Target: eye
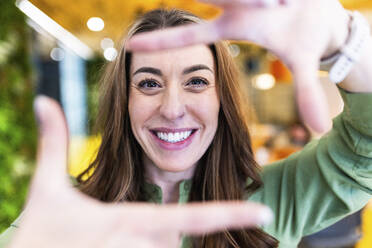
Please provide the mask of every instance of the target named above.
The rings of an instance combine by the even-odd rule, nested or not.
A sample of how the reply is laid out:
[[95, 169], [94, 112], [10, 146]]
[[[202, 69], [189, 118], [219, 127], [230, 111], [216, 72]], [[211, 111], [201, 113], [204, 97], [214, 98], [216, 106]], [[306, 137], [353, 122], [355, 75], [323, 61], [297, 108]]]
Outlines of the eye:
[[161, 87], [157, 81], [153, 79], [145, 79], [141, 81], [138, 85], [139, 88], [146, 89], [150, 89], [161, 88]]
[[204, 79], [200, 78], [194, 78], [192, 79], [185, 85], [190, 86], [194, 88], [200, 88], [204, 87], [208, 85], [208, 81]]

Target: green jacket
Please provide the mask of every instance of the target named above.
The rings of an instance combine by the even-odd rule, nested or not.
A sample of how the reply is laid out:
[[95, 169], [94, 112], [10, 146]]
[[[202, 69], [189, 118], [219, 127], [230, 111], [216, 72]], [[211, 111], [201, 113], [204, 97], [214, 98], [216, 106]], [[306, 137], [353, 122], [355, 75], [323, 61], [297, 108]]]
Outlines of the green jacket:
[[[333, 129], [321, 138], [313, 141], [306, 145], [304, 149], [284, 159], [263, 167], [262, 176], [265, 185], [253, 194], [247, 197], [248, 200], [262, 203], [270, 207], [275, 215], [274, 221], [269, 225], [262, 227], [266, 232], [277, 238], [280, 242], [280, 248], [289, 248], [296, 247], [301, 237], [318, 231], [336, 222], [346, 216], [361, 209], [372, 197], [372, 93], [351, 93], [339, 88], [340, 92], [345, 104], [344, 111], [333, 120]], [[162, 198], [161, 189], [157, 185], [146, 184], [146, 190], [149, 196], [149, 201], [160, 203]], [[19, 218], [0, 236], [0, 248], [6, 245], [18, 226]], [[180, 203], [187, 202], [191, 181], [185, 181], [180, 184]], [[189, 247], [189, 240], [184, 237], [182, 247]]]

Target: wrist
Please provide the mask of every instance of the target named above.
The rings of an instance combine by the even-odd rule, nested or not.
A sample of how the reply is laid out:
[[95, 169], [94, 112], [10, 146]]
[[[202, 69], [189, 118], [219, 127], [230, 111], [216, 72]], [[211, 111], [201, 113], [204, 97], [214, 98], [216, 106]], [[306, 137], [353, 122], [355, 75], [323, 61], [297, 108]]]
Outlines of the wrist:
[[350, 92], [365, 93], [372, 93], [372, 72], [370, 68], [372, 68], [372, 60], [370, 54], [372, 54], [372, 38], [370, 37], [368, 42], [367, 42], [362, 56], [360, 60], [356, 64], [350, 73], [345, 79], [344, 81], [339, 83], [338, 86]]
[[335, 83], [339, 83], [345, 79], [351, 71], [354, 65], [357, 64], [366, 48], [366, 46], [370, 39], [370, 28], [368, 22], [359, 12], [355, 11], [347, 13], [350, 15], [348, 35], [345, 43], [333, 54], [328, 57], [321, 59], [320, 68], [329, 72], [329, 77], [331, 81]]

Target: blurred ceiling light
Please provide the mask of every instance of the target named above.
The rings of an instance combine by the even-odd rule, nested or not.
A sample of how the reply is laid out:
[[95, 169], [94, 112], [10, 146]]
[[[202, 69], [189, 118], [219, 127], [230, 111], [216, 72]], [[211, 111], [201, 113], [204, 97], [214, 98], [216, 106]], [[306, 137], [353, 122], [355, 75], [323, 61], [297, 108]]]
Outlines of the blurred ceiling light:
[[102, 49], [104, 50], [111, 47], [114, 47], [114, 43], [112, 39], [109, 38], [105, 38], [101, 40], [100, 44]]
[[87, 25], [90, 30], [93, 31], [97, 32], [103, 30], [104, 26], [104, 22], [101, 18], [97, 17], [92, 17], [87, 21]]
[[275, 84], [275, 80], [274, 76], [268, 73], [263, 73], [265, 74], [261, 74], [254, 76], [252, 80], [253, 84], [254, 87], [261, 90], [267, 90], [273, 88]]
[[117, 50], [115, 48], [111, 47], [107, 48], [104, 51], [104, 55], [105, 59], [109, 61], [113, 61], [116, 58], [117, 54]]
[[51, 51], [50, 56], [53, 60], [58, 61], [62, 61], [64, 59], [65, 55], [63, 49], [59, 48], [53, 48]]
[[16, 6], [38, 25], [59, 41], [65, 46], [70, 49], [79, 56], [87, 60], [93, 57], [93, 51], [85, 44], [72, 34], [66, 30], [52, 19], [30, 2], [27, 0], [16, 0]]

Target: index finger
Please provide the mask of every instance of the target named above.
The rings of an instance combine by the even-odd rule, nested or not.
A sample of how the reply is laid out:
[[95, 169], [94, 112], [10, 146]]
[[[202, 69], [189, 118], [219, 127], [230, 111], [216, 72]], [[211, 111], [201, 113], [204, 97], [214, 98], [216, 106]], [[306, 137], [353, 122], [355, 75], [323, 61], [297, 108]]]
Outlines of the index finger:
[[[183, 205], [176, 205], [154, 206], [147, 204], [137, 205], [139, 204], [125, 204], [125, 208], [119, 207], [117, 209], [120, 214], [115, 216], [122, 216], [123, 221], [131, 226], [134, 230], [138, 227], [140, 231], [157, 232], [161, 231], [168, 232], [178, 232], [186, 234], [202, 234], [214, 232], [221, 230], [242, 228], [245, 227], [252, 227], [270, 223], [273, 217], [271, 210], [267, 207], [258, 203], [244, 202], [216, 202], [212, 203], [191, 203]], [[151, 225], [145, 224], [151, 221]]]
[[253, 227], [270, 223], [273, 217], [272, 211], [267, 207], [260, 204], [248, 202], [221, 202], [219, 203], [210, 203], [206, 204], [204, 203], [184, 205], [179, 206], [172, 209], [168, 209], [168, 213], [170, 217], [168, 225], [169, 227], [186, 234], [202, 234], [225, 230], [226, 229], [236, 229], [249, 227]]
[[196, 44], [201, 43], [208, 44], [221, 39], [221, 37], [218, 26], [217, 26], [215, 21], [210, 21], [212, 22], [208, 22], [197, 24], [191, 24], [179, 27], [169, 28], [163, 30], [159, 30], [138, 34], [134, 36], [129, 40], [128, 45], [128, 49], [134, 51], [152, 51], [165, 49], [169, 49], [187, 46]]

